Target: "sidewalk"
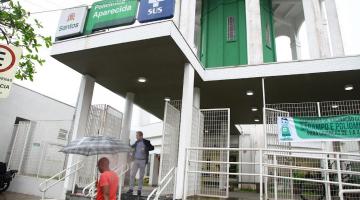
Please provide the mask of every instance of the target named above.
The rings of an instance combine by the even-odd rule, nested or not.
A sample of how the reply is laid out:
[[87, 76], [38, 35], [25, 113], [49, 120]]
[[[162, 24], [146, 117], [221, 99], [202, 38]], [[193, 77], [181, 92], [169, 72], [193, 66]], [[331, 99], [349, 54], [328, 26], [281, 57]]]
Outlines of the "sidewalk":
[[41, 198], [39, 197], [22, 194], [9, 192], [5, 192], [0, 194], [0, 200], [40, 200]]

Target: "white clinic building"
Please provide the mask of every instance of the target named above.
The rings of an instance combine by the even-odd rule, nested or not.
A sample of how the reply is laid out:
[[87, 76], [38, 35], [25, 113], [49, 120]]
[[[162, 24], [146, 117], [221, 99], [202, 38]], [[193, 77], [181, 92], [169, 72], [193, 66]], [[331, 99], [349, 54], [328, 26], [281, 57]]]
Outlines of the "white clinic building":
[[[52, 57], [83, 75], [79, 92], [74, 121], [72, 140], [85, 135], [95, 82], [126, 99], [126, 106], [122, 117], [120, 138], [129, 141], [133, 106], [135, 104], [163, 120], [161, 141], [153, 141], [161, 155], [158, 185], [148, 199], [163, 197], [181, 199], [196, 196], [222, 198], [239, 197], [239, 191], [256, 189], [255, 199], [358, 199], [360, 184], [354, 180], [359, 176], [360, 148], [359, 138], [339, 141], [283, 142], [278, 140], [278, 117], [309, 117], [318, 118], [360, 114], [360, 55], [345, 56], [335, 0], [181, 0], [147, 1], [126, 0], [97, 2], [90, 8], [79, 11], [65, 10], [59, 25], [74, 22], [68, 18], [74, 12], [82, 30], [67, 35], [63, 33], [53, 45]], [[276, 62], [275, 37], [288, 36], [291, 42], [292, 61]], [[71, 170], [77, 169], [80, 158], [69, 155], [67, 162], [64, 189], [71, 192], [78, 179], [72, 177]], [[299, 30], [304, 22], [306, 26], [311, 59], [301, 60]], [[154, 13], [164, 13], [163, 17], [149, 18]], [[120, 175], [126, 174], [127, 167], [123, 164]], [[147, 16], [143, 9], [151, 9]], [[127, 156], [123, 155], [120, 160], [125, 161]]]

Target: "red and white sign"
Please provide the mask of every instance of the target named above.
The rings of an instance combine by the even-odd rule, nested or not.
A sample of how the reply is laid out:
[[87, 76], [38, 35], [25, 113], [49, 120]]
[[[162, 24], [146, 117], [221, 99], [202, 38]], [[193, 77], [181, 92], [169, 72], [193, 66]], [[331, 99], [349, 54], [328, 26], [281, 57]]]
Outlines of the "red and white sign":
[[16, 73], [16, 68], [20, 59], [21, 55], [21, 48], [2, 44], [0, 44], [0, 98], [7, 98], [11, 89], [12, 83]]

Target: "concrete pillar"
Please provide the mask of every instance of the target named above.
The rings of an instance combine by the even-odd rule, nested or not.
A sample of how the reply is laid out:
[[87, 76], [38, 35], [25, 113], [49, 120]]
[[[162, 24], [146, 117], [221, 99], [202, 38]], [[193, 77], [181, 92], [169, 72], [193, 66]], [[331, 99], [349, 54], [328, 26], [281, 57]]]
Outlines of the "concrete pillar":
[[345, 55], [344, 50], [342, 37], [339, 22], [336, 5], [335, 0], [325, 0], [325, 5], [327, 14], [327, 18], [330, 34], [330, 38], [332, 50], [332, 55], [335, 56], [343, 56]]
[[196, 12], [196, 0], [181, 0], [180, 22], [180, 30], [183, 35], [190, 46], [193, 50], [195, 48], [194, 39], [195, 32]]
[[262, 33], [261, 23], [260, 4], [260, 0], [245, 0], [246, 6], [246, 18], [247, 38], [247, 42], [248, 60], [248, 64], [258, 64], [263, 63], [263, 54]]
[[200, 88], [195, 87], [194, 90], [193, 103], [194, 107], [198, 108], [199, 110], [200, 108]]
[[177, 172], [177, 176], [175, 194], [175, 199], [182, 199], [183, 195], [185, 175], [185, 166], [186, 147], [189, 147], [190, 145], [192, 126], [192, 117], [194, 89], [194, 82], [195, 72], [191, 64], [186, 63], [184, 68], [183, 91], [182, 99], [181, 118], [180, 125], [179, 146], [178, 155]]
[[[95, 79], [88, 75], [86, 75], [82, 77], [82, 78], [80, 86], [79, 91], [76, 107], [75, 116], [73, 124], [73, 131], [70, 140], [74, 140], [81, 137], [85, 136], [86, 127], [92, 99], [95, 81]], [[64, 184], [64, 190], [65, 188], [64, 194], [65, 196], [66, 191], [71, 190], [72, 190], [73, 186], [73, 176], [70, 176], [65, 179]], [[71, 154], [69, 154], [67, 161], [67, 168], [74, 164], [78, 161], [75, 155]], [[69, 173], [69, 171], [66, 171], [66, 177]]]
[[150, 157], [150, 167], [149, 184], [152, 186], [156, 186], [158, 185], [159, 171], [160, 164], [159, 155], [157, 154], [151, 154]]
[[290, 44], [292, 55], [292, 60], [300, 60], [301, 58], [301, 43], [298, 36], [297, 31], [296, 32], [295, 30], [290, 33]]
[[330, 57], [330, 46], [327, 33], [326, 24], [321, 11], [321, 6], [319, 0], [302, 0], [306, 26], [308, 38], [310, 57], [313, 59]]
[[125, 107], [124, 111], [124, 115], [122, 123], [122, 128], [121, 139], [125, 141], [130, 142], [131, 121], [132, 117], [133, 109], [133, 105], [135, 94], [130, 92], [129, 91], [126, 95]]

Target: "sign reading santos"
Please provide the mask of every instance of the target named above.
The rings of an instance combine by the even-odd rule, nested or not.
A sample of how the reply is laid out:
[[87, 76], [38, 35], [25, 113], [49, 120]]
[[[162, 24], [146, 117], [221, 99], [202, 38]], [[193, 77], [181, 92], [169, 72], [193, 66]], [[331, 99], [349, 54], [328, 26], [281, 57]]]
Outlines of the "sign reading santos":
[[56, 39], [62, 39], [68, 37], [79, 35], [81, 35], [83, 32], [85, 22], [87, 13], [87, 6], [84, 6], [80, 7], [72, 8], [64, 10], [63, 11], [61, 15], [58, 27], [56, 34]]
[[140, 5], [138, 17], [139, 22], [143, 23], [153, 21], [172, 18], [174, 16], [175, 4], [175, 0], [141, 0]]

